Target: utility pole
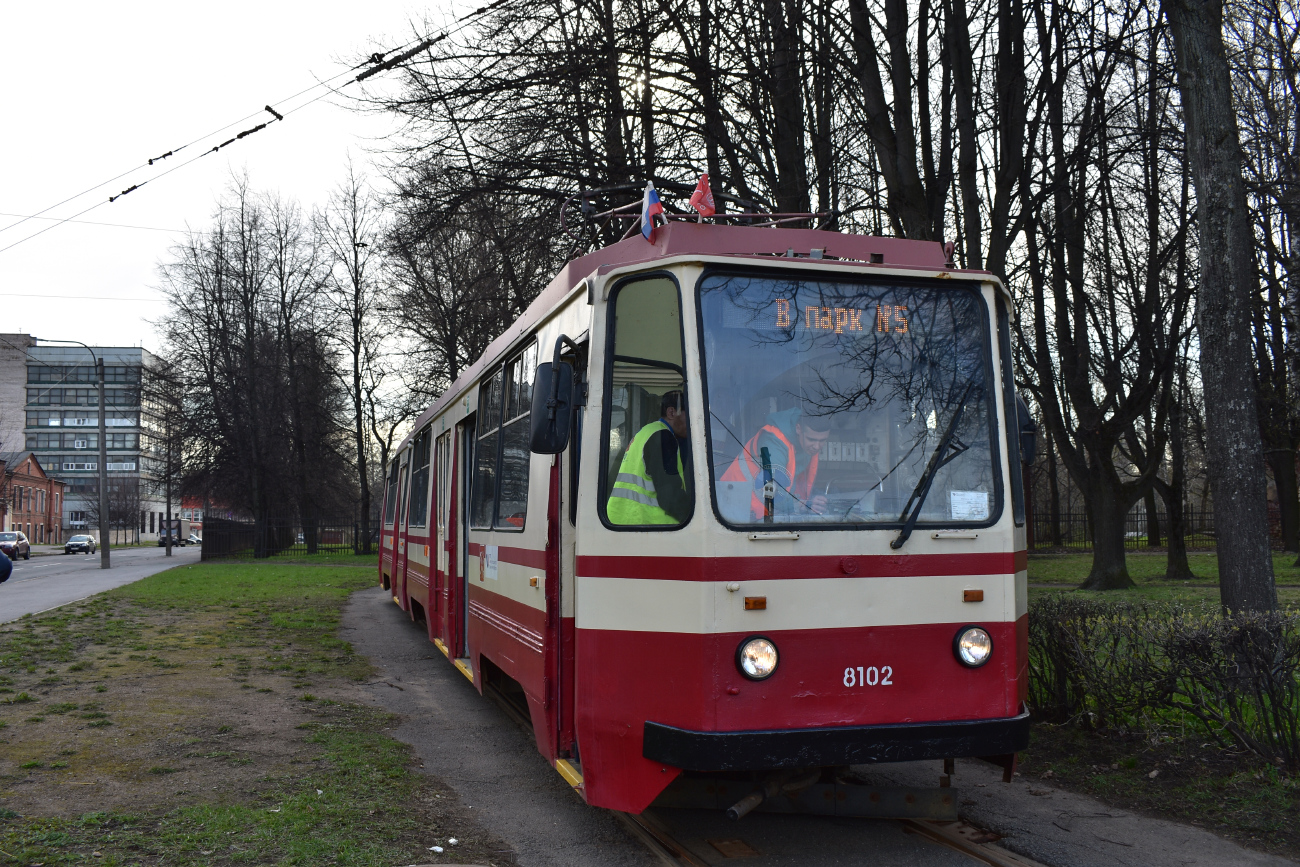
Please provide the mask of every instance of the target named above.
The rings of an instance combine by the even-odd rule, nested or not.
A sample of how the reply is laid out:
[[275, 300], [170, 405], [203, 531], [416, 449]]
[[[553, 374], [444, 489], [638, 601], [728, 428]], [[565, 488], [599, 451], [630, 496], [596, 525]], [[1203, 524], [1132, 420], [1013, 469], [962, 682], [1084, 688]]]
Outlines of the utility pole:
[[[165, 405], [166, 416], [164, 421], [165, 441], [164, 475], [166, 526], [167, 528], [165, 556], [171, 557], [173, 544], [172, 531], [173, 524], [171, 504], [172, 480], [172, 414], [170, 405]], [[179, 519], [174, 523], [179, 526]]]
[[110, 569], [110, 548], [104, 527], [108, 514], [108, 497], [106, 409], [105, 371], [103, 358], [98, 356], [87, 346], [95, 360], [99, 393], [98, 397], [99, 407], [98, 417], [99, 461], [99, 500], [101, 569]]

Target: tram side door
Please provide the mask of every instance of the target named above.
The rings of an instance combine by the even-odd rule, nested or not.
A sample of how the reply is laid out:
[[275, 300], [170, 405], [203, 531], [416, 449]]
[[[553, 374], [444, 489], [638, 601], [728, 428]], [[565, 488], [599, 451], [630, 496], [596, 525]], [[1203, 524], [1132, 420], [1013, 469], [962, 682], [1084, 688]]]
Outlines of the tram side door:
[[451, 453], [451, 433], [445, 432], [436, 439], [434, 454], [434, 506], [436, 513], [431, 547], [429, 621], [430, 636], [446, 640], [446, 622], [447, 589], [451, 573], [451, 555], [448, 516], [450, 507]]
[[449, 630], [451, 642], [449, 646], [454, 657], [463, 658], [468, 655], [467, 639], [468, 585], [469, 556], [468, 551], [471, 482], [473, 475], [476, 422], [474, 414], [457, 426], [456, 490], [452, 494], [455, 499], [455, 533], [453, 558], [456, 564], [455, 577], [450, 581], [448, 607]]
[[574, 366], [577, 402], [569, 447], [553, 463], [552, 496], [548, 515], [553, 535], [558, 534], [557, 576], [548, 576], [548, 583], [558, 577], [555, 587], [547, 589], [548, 619], [547, 645], [558, 649], [553, 667], [548, 665], [548, 676], [555, 677], [557, 753], [562, 757], [573, 757], [575, 738], [575, 629], [576, 583], [575, 576], [577, 541], [576, 532], [579, 475], [585, 407], [583, 403], [587, 388], [587, 341], [579, 337], [580, 353], [565, 353], [564, 359]]
[[409, 492], [408, 487], [410, 466], [408, 462], [402, 467], [399, 478], [398, 495], [398, 507], [394, 522], [395, 543], [394, 548], [394, 567], [392, 576], [393, 588], [393, 595], [400, 599], [402, 608], [409, 610], [406, 587], [407, 541], [407, 511], [409, 503]]
[[391, 596], [398, 597], [399, 575], [398, 571], [399, 563], [399, 549], [401, 542], [401, 522], [403, 493], [405, 488], [406, 466], [400, 466], [400, 458], [395, 462], [401, 467], [397, 470], [398, 480], [391, 493], [395, 501], [393, 505], [393, 518], [391, 532], [391, 548], [383, 553], [387, 557]]

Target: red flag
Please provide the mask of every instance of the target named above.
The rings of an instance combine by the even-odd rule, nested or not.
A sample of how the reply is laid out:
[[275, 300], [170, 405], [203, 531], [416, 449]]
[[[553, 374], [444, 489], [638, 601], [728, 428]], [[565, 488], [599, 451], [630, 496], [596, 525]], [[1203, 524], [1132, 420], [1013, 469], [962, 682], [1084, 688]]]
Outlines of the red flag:
[[698, 212], [702, 218], [714, 215], [716, 211], [714, 199], [708, 183], [708, 173], [702, 173], [696, 188], [689, 201], [690, 206]]

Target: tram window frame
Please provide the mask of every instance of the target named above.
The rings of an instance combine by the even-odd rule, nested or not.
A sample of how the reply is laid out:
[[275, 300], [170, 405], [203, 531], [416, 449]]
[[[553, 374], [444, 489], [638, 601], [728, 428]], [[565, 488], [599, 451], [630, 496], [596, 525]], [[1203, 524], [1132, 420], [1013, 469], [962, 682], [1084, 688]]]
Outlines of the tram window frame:
[[448, 498], [450, 442], [451, 431], [445, 431], [436, 438], [434, 449], [434, 477], [436, 530], [445, 537], [447, 528]]
[[[581, 462], [582, 439], [586, 406], [583, 404], [574, 415], [567, 460], [569, 481], [568, 514], [570, 527], [576, 527], [577, 520]], [[575, 340], [577, 350], [570, 349], [563, 357], [569, 358], [575, 372], [575, 387], [588, 389], [590, 379], [588, 369], [589, 361], [588, 332], [585, 332]]]
[[[534, 338], [518, 349], [480, 381], [478, 415], [480, 427], [475, 433], [475, 465], [471, 502], [470, 528], [474, 530], [509, 532], [523, 532], [526, 528], [532, 459], [532, 454], [527, 445], [527, 438], [530, 428], [532, 393], [536, 377], [538, 343]], [[507, 437], [513, 434], [517, 437], [522, 433], [524, 459], [507, 466]], [[510, 487], [518, 493], [515, 505], [522, 504], [522, 509], [508, 518], [500, 515], [504, 490]], [[525, 374], [527, 376], [526, 393], [519, 388]], [[511, 518], [519, 518], [519, 524], [511, 523]]]
[[1012, 366], [1009, 311], [1004, 299], [995, 287], [996, 298], [995, 308], [998, 331], [997, 335], [1003, 388], [1003, 408], [1007, 422], [1005, 426], [1008, 461], [1008, 483], [1011, 488], [1012, 509], [1014, 525], [1020, 527], [1026, 524], [1026, 508], [1023, 471], [1019, 439], [1019, 417]]
[[411, 462], [412, 469], [409, 474], [408, 513], [407, 526], [424, 528], [427, 524], [429, 491], [430, 457], [430, 450], [432, 439], [432, 428], [427, 426], [416, 435], [413, 443]]
[[[1006, 507], [1006, 479], [996, 447], [1001, 435], [996, 408], [997, 384], [1002, 380], [992, 358], [993, 341], [998, 337], [992, 332], [993, 312], [984, 295], [984, 283], [965, 282], [955, 285], [950, 282], [893, 275], [884, 278], [862, 273], [791, 268], [776, 269], [739, 266], [704, 267], [694, 285], [695, 324], [698, 347], [697, 360], [700, 366], [700, 391], [706, 420], [710, 411], [709, 379], [704, 349], [706, 342], [702, 289], [707, 279], [718, 275], [761, 276], [779, 273], [790, 279], [833, 280], [870, 284], [886, 278], [897, 285], [965, 292], [977, 298], [984, 351], [982, 361], [984, 379], [992, 393], [987, 399], [987, 405], [993, 503], [988, 518], [980, 521], [934, 521], [918, 522], [917, 527], [927, 531], [943, 529], [982, 529], [992, 527], [1001, 521]], [[718, 503], [717, 482], [711, 425], [705, 424], [704, 439], [709, 497], [715, 518], [722, 527], [735, 532], [753, 532], [770, 526], [756, 523], [742, 524], [727, 521]], [[800, 531], [897, 530], [904, 526], [903, 522], [894, 520], [868, 523], [792, 523], [781, 527]]]
[[396, 519], [396, 491], [398, 480], [399, 458], [394, 458], [390, 466], [387, 482], [386, 498], [384, 509], [384, 526], [392, 526]]
[[[675, 288], [678, 307], [679, 332], [678, 336], [682, 362], [682, 392], [689, 405], [690, 382], [686, 374], [688, 357], [683, 293], [680, 280], [674, 273], [666, 270], [656, 270], [629, 275], [618, 281], [608, 293], [605, 324], [605, 353], [603, 379], [602, 412], [600, 431], [600, 459], [597, 490], [597, 515], [605, 528], [618, 532], [672, 532], [688, 527], [696, 515], [699, 492], [696, 480], [696, 460], [693, 455], [686, 472], [692, 476], [690, 482], [692, 490], [691, 511], [686, 520], [678, 524], [625, 525], [612, 523], [607, 514], [610, 468], [610, 437], [614, 391], [612, 386], [617, 326], [617, 308], [619, 297], [626, 288], [637, 283], [659, 279], [668, 279]], [[694, 447], [694, 424], [691, 423], [692, 434], [688, 441], [690, 447]]]

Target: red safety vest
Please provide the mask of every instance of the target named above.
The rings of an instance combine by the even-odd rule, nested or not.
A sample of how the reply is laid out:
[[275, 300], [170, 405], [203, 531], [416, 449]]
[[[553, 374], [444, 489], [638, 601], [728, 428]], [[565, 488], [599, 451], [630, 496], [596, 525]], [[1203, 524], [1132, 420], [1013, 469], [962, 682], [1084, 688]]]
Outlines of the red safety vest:
[[[787, 448], [785, 472], [792, 481], [791, 491], [796, 498], [807, 502], [813, 486], [820, 457], [814, 454], [801, 480], [798, 475], [796, 449], [779, 429], [772, 425], [764, 425], [745, 445], [741, 452], [721, 477], [722, 481], [746, 481], [752, 483], [754, 478], [762, 469], [756, 458], [760, 455], [758, 441], [763, 432], [770, 433]], [[756, 520], [761, 520], [764, 514], [764, 503], [757, 490], [751, 490], [751, 511]]]

